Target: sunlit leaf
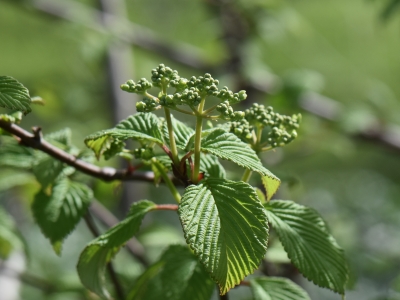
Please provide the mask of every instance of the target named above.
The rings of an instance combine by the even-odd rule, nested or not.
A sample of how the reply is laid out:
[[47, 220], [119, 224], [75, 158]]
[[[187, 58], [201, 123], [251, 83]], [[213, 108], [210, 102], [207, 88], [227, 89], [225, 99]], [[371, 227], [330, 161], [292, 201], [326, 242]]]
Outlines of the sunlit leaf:
[[81, 254], [77, 267], [79, 276], [84, 286], [98, 295], [105, 298], [110, 299], [110, 295], [105, 286], [105, 272], [106, 264], [110, 261], [114, 254], [118, 252], [119, 248], [125, 244], [129, 239], [137, 233], [143, 218], [148, 212], [156, 208], [156, 206], [153, 202], [147, 201], [140, 201], [133, 204], [126, 218], [105, 233], [88, 244]]
[[266, 201], [269, 201], [272, 197], [277, 191], [278, 190], [280, 185], [280, 181], [275, 180], [272, 178], [268, 176], [261, 176], [262, 182], [266, 191]]
[[121, 122], [114, 128], [100, 131], [90, 135], [85, 138], [85, 144], [95, 152], [97, 158], [98, 158], [115, 143], [121, 144], [119, 143], [128, 139], [134, 139], [142, 141], [154, 142], [159, 144], [163, 144], [160, 128], [160, 120], [154, 114], [148, 113], [138, 113]]
[[220, 287], [220, 293], [224, 294], [240, 282], [246, 276], [252, 273], [258, 266], [266, 251], [268, 235], [267, 219], [263, 208], [253, 188], [245, 182], [236, 182], [223, 179], [207, 178], [198, 185], [192, 185], [186, 188], [178, 210], [186, 240], [197, 256]]
[[26, 114], [31, 111], [30, 104], [31, 104], [31, 100], [28, 89], [19, 82], [13, 78], [9, 76], [0, 76], [0, 107], [4, 107], [10, 109], [14, 109], [22, 111]]
[[344, 295], [345, 286], [349, 276], [349, 273], [343, 251], [329, 232], [325, 223], [315, 210], [295, 203], [291, 201], [276, 200], [263, 204], [266, 209], [269, 222], [276, 231], [284, 248], [292, 262], [304, 276], [319, 286], [327, 288]]
[[270, 171], [263, 167], [261, 162], [254, 150], [247, 144], [243, 142], [237, 137], [234, 134], [226, 132], [222, 129], [217, 128], [212, 130], [211, 132], [203, 137], [201, 143], [201, 151], [203, 152], [212, 154], [222, 159], [231, 161], [247, 169], [257, 172], [262, 176], [266, 176], [279, 184], [280, 180], [273, 174]]

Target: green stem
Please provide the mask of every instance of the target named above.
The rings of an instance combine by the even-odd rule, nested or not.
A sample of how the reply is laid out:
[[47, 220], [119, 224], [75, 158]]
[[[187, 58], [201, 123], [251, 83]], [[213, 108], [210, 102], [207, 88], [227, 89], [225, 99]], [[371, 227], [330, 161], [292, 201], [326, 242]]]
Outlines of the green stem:
[[257, 140], [256, 143], [259, 144], [261, 142], [262, 134], [263, 127], [259, 126], [258, 126], [256, 130], [257, 131], [257, 135], [256, 136]]
[[156, 167], [159, 172], [165, 183], [170, 190], [177, 203], [179, 204], [181, 200], [181, 196], [180, 194], [171, 180], [163, 167], [154, 157], [152, 160], [153, 165]]
[[175, 107], [172, 109], [182, 113], [194, 116], [195, 115], [194, 112], [189, 111], [181, 109], [177, 107]]
[[211, 107], [203, 112], [204, 115], [207, 115], [208, 114], [217, 108], [218, 105], [215, 105]]
[[242, 179], [243, 182], [248, 182], [252, 174], [252, 171], [250, 169], [246, 169], [243, 174]]
[[176, 145], [173, 128], [171, 114], [169, 108], [164, 107], [165, 115], [168, 129], [170, 142], [170, 149], [172, 154], [173, 160], [174, 163], [177, 164], [179, 163], [178, 151]]
[[261, 150], [261, 152], [265, 152], [273, 149], [273, 147], [271, 146], [267, 146], [269, 147], [263, 147]]
[[195, 145], [194, 156], [195, 156], [194, 163], [194, 169], [193, 173], [192, 182], [196, 184], [200, 180], [198, 180], [200, 168], [200, 159], [201, 139], [202, 127], [203, 115], [202, 117], [205, 102], [205, 98], [203, 98], [200, 103], [198, 107], [198, 113], [196, 119], [195, 141]]

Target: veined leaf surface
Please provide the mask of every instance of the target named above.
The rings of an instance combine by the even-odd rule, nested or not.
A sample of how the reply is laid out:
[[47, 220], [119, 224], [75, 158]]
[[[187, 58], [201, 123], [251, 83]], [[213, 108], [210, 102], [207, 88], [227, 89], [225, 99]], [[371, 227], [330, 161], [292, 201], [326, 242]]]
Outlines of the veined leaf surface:
[[268, 202], [277, 191], [278, 190], [280, 185], [280, 181], [274, 180], [273, 178], [266, 176], [261, 176], [262, 182], [264, 187], [266, 191], [266, 201]]
[[147, 201], [140, 201], [133, 204], [126, 218], [102, 235], [97, 238], [87, 245], [81, 254], [77, 267], [79, 276], [84, 286], [98, 295], [105, 298], [110, 299], [110, 295], [105, 287], [105, 280], [104, 276], [106, 264], [119, 249], [123, 245], [138, 231], [143, 218], [146, 214], [148, 212], [156, 208], [156, 206], [153, 202]]
[[226, 132], [222, 129], [216, 128], [202, 138], [201, 145], [201, 151], [203, 152], [212, 154], [222, 159], [231, 161], [247, 169], [249, 169], [258, 173], [262, 176], [266, 176], [275, 181], [280, 182], [278, 178], [263, 166], [255, 151], [247, 144], [243, 142], [237, 137], [234, 134]]
[[217, 157], [210, 155], [206, 154], [202, 154], [200, 160], [200, 171], [206, 172], [205, 173], [205, 175], [210, 177], [217, 178], [224, 178], [226, 177], [226, 173], [224, 168], [219, 161]]
[[[188, 144], [191, 138], [194, 133], [194, 130], [183, 123], [176, 119], [171, 115], [172, 124], [174, 133], [175, 141], [177, 147], [182, 150], [186, 150], [188, 146]], [[165, 143], [165, 144], [170, 145], [169, 133], [168, 130], [167, 124], [168, 123], [164, 122], [163, 127], [163, 136]]]
[[14, 167], [17, 168], [30, 169], [34, 160], [34, 151], [30, 148], [28, 148], [18, 144], [18, 143], [14, 138], [6, 136], [0, 136], [0, 166]]
[[311, 300], [307, 293], [300, 287], [290, 280], [285, 278], [275, 277], [256, 277], [250, 279], [250, 284], [254, 300]]
[[177, 245], [173, 245], [168, 248], [161, 257], [159, 261], [149, 268], [138, 280], [129, 295], [127, 300], [142, 300], [140, 299], [153, 300], [163, 299], [170, 300], [201, 300], [210, 299], [215, 286], [209, 275], [193, 253], [189, 250], [187, 246]]
[[85, 144], [94, 151], [98, 159], [114, 142], [124, 141], [131, 138], [134, 139], [141, 140], [163, 144], [160, 129], [160, 120], [153, 113], [138, 113], [122, 121], [114, 128], [100, 131], [90, 135], [85, 138]]
[[220, 287], [220, 293], [224, 294], [240, 282], [246, 276], [254, 271], [258, 266], [266, 251], [268, 235], [268, 230], [266, 214], [253, 188], [246, 183], [213, 178], [207, 178], [198, 185], [192, 185], [186, 188], [181, 202], [178, 211], [183, 228], [186, 240], [197, 256]]
[[290, 201], [275, 200], [263, 205], [266, 209], [269, 222], [276, 231], [284, 248], [292, 262], [304, 276], [319, 286], [327, 288], [344, 295], [345, 286], [349, 276], [346, 262], [343, 251], [329, 232], [325, 223], [315, 210]]
[[30, 103], [31, 105], [31, 98], [28, 89], [19, 82], [13, 78], [9, 76], [0, 76], [0, 107], [4, 107], [4, 108], [20, 110], [26, 114], [31, 112]]
[[42, 153], [36, 153], [35, 157], [36, 157], [34, 164], [33, 162], [32, 170], [37, 180], [41, 185], [43, 189], [46, 189], [48, 185], [56, 181], [58, 177], [62, 172], [64, 168], [64, 163], [46, 154]]
[[55, 183], [53, 187], [50, 196], [43, 190], [36, 194], [32, 206], [33, 215], [41, 230], [46, 237], [49, 238], [55, 250], [58, 254], [60, 253], [62, 240], [73, 230], [85, 213], [93, 196], [92, 190], [85, 185], [77, 182], [73, 182], [68, 179], [64, 178]]

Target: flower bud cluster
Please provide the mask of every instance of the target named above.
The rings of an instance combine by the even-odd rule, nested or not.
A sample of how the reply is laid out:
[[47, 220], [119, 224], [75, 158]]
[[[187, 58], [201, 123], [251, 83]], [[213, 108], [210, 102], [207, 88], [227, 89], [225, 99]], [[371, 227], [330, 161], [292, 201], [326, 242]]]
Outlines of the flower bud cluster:
[[160, 64], [159, 66], [151, 71], [152, 75], [151, 79], [153, 83], [154, 86], [160, 87], [164, 87], [164, 88], [168, 87], [171, 82], [175, 85], [179, 86], [180, 80], [180, 78], [177, 71], [165, 66], [164, 64]]
[[154, 151], [153, 153], [153, 148], [149, 146], [143, 146], [145, 147], [134, 149], [133, 153], [135, 158], [138, 159], [150, 160], [151, 158], [155, 156]]
[[245, 113], [241, 111], [234, 111], [230, 104], [227, 100], [217, 105], [216, 109], [220, 114], [222, 119], [234, 121], [238, 121], [244, 118], [245, 117]]
[[125, 91], [130, 93], [143, 94], [149, 89], [153, 86], [152, 85], [147, 79], [143, 78], [142, 78], [136, 83], [132, 80], [128, 80], [126, 83], [121, 85], [121, 89]]
[[156, 110], [159, 105], [158, 100], [157, 98], [144, 97], [142, 100], [142, 101], [136, 103], [136, 110], [139, 112], [150, 112]]
[[264, 107], [264, 105], [253, 104], [253, 106], [245, 111], [246, 116], [245, 117], [248, 122], [254, 126], [268, 129], [267, 130], [267, 141], [270, 146], [274, 148], [283, 146], [289, 143], [294, 140], [297, 136], [297, 130], [299, 126], [301, 119], [301, 115], [286, 116], [274, 112], [272, 107]]
[[[138, 102], [136, 106], [138, 112], [150, 112], [156, 109], [161, 105], [166, 107], [173, 108], [179, 105], [187, 105], [192, 108], [196, 107], [200, 104], [201, 100], [208, 96], [213, 96], [220, 99], [222, 103], [218, 106], [217, 110], [221, 113], [221, 118], [228, 120], [235, 121], [242, 119], [244, 116], [244, 112], [234, 112], [230, 105], [235, 104], [247, 98], [246, 91], [241, 91], [235, 94], [226, 87], [218, 90], [219, 81], [215, 79], [207, 73], [202, 76], [192, 76], [189, 80], [179, 76], [177, 71], [170, 68], [161, 63], [159, 66], [151, 71], [152, 75], [151, 79], [152, 83], [143, 78], [136, 83], [131, 80], [120, 86], [125, 91], [140, 94], [145, 97], [142, 101]], [[151, 98], [147, 90], [153, 86], [161, 88], [163, 92], [159, 99], [155, 97]], [[171, 95], [164, 95], [168, 87], [175, 87], [175, 92]]]
[[192, 76], [187, 83], [187, 85], [189, 89], [193, 88], [194, 89], [202, 96], [218, 96], [219, 92], [218, 89], [219, 81], [214, 79], [209, 73], [207, 73], [203, 76], [199, 76], [199, 77]]
[[242, 90], [240, 92], [236, 93], [234, 93], [228, 89], [228, 87], [224, 86], [226, 87], [222, 88], [216, 96], [217, 97], [224, 101], [228, 101], [230, 105], [238, 103], [246, 99], [247, 97], [246, 91]]
[[239, 121], [234, 121], [230, 123], [231, 126], [229, 131], [233, 133], [243, 141], [247, 143], [249, 143], [251, 140], [253, 136], [252, 131], [253, 133], [254, 127], [244, 118]]

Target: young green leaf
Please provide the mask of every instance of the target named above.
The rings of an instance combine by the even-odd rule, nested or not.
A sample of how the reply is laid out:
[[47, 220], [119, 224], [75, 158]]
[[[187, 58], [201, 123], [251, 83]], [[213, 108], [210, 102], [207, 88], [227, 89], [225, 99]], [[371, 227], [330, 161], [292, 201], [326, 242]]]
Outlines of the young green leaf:
[[0, 139], [0, 166], [15, 167], [15, 168], [30, 169], [34, 160], [34, 155], [33, 157], [34, 152], [32, 149], [19, 145], [17, 141], [13, 137], [2, 136]]
[[112, 256], [138, 231], [143, 218], [148, 212], [156, 208], [156, 206], [153, 202], [147, 201], [140, 201], [133, 204], [126, 218], [105, 233], [88, 244], [81, 254], [79, 260], [77, 268], [80, 279], [84, 286], [98, 295], [105, 298], [110, 299], [110, 295], [105, 287], [104, 271], [107, 263], [111, 260]]
[[28, 89], [19, 82], [13, 78], [9, 76], [0, 76], [0, 107], [4, 107], [4, 108], [20, 110], [26, 114], [31, 112], [30, 103], [31, 105], [31, 98]]
[[276, 231], [283, 246], [292, 262], [304, 276], [319, 286], [327, 288], [344, 295], [345, 287], [349, 274], [343, 251], [329, 232], [325, 223], [321, 217], [313, 209], [288, 201], [277, 200], [269, 202], [263, 205], [266, 209], [269, 222]]
[[268, 176], [261, 176], [262, 182], [264, 187], [266, 191], [266, 201], [268, 202], [277, 191], [278, 190], [280, 185], [280, 181], [277, 181], [272, 178]]
[[46, 140], [52, 143], [56, 142], [57, 143], [63, 145], [64, 147], [68, 147], [72, 146], [72, 134], [70, 128], [65, 128], [58, 131], [48, 134], [44, 137], [45, 139]]
[[[171, 115], [172, 123], [175, 139], [176, 145], [179, 149], [184, 150], [186, 150], [189, 142], [194, 133], [194, 130], [183, 123], [176, 119]], [[167, 124], [168, 123], [164, 122], [163, 127], [163, 136], [165, 143], [165, 144], [170, 145], [169, 134]]]
[[17, 231], [13, 220], [1, 206], [0, 208], [0, 259], [4, 260], [8, 258], [11, 253], [15, 250], [22, 249], [24, 244], [20, 236]]
[[138, 278], [133, 287], [126, 298], [126, 300], [140, 300], [144, 299], [149, 300], [156, 300], [164, 298], [165, 292], [163, 291], [160, 273], [165, 263], [162, 259], [158, 261], [151, 266]]
[[223, 129], [217, 128], [202, 138], [201, 147], [201, 151], [203, 152], [212, 154], [222, 159], [231, 161], [247, 169], [249, 169], [258, 173], [262, 176], [266, 176], [279, 184], [280, 180], [273, 174], [270, 171], [263, 167], [261, 162], [254, 150], [247, 144], [243, 142], [237, 137], [234, 134], [226, 132]]
[[61, 250], [61, 243], [66, 237], [75, 227], [85, 213], [93, 196], [92, 191], [85, 185], [77, 182], [73, 182], [65, 178], [56, 182], [52, 189], [50, 196], [43, 190], [36, 194], [32, 206], [33, 215], [41, 230], [46, 237], [49, 238], [57, 254], [60, 254]]
[[184, 300], [188, 299], [199, 300], [210, 299], [215, 286], [209, 275], [193, 253], [189, 250], [187, 246], [177, 245], [173, 245], [166, 250], [159, 261], [149, 268], [138, 280], [129, 295], [127, 300], [142, 300], [140, 299], [153, 300], [163, 299], [170, 300]]
[[300, 287], [288, 279], [284, 278], [274, 277], [256, 277], [250, 279], [250, 284], [254, 300], [311, 300], [307, 293]]
[[206, 154], [202, 155], [201, 154], [200, 163], [200, 170], [201, 172], [205, 172], [205, 176], [207, 176], [215, 178], [223, 178], [223, 180], [226, 176], [226, 173], [224, 168], [220, 163], [217, 157], [211, 155]]
[[41, 185], [42, 189], [46, 189], [49, 185], [56, 181], [58, 177], [62, 172], [64, 168], [64, 163], [46, 154], [41, 153], [37, 153], [36, 157], [32, 170], [37, 180]]
[[114, 129], [103, 130], [90, 135], [85, 138], [85, 143], [89, 148], [93, 150], [98, 158], [108, 149], [112, 146], [113, 143], [126, 140], [131, 138], [137, 140], [153, 142], [160, 144], [163, 144], [160, 129], [160, 120], [154, 114], [148, 113], [138, 113], [120, 122]]
[[198, 185], [192, 185], [187, 187], [179, 207], [178, 211], [185, 236], [187, 242], [219, 286], [222, 295], [239, 283], [246, 276], [254, 271], [258, 266], [266, 251], [268, 235], [268, 230], [266, 214], [253, 188], [245, 182], [236, 182], [223, 179], [207, 178]]

